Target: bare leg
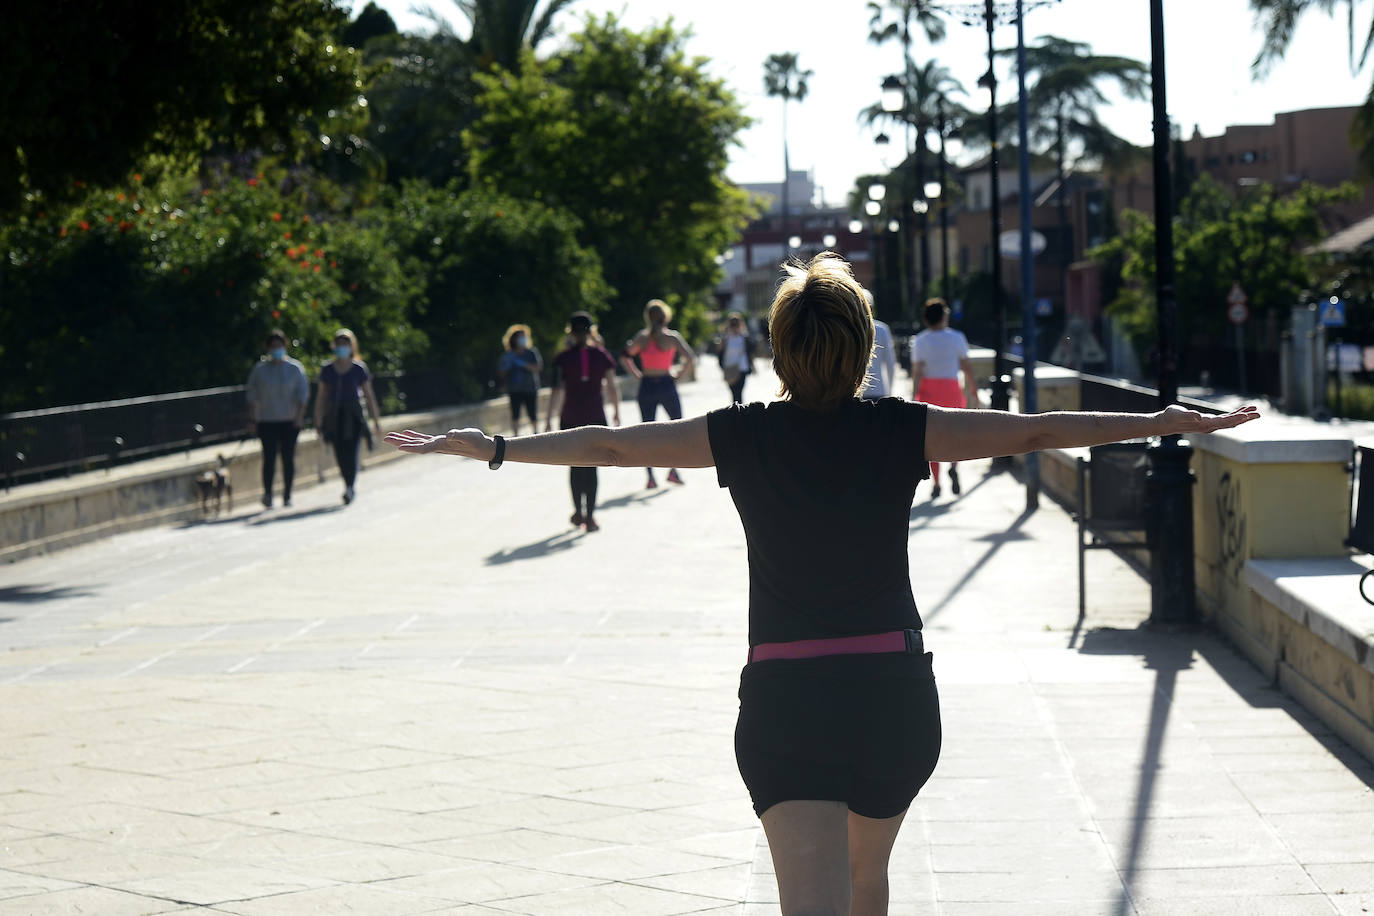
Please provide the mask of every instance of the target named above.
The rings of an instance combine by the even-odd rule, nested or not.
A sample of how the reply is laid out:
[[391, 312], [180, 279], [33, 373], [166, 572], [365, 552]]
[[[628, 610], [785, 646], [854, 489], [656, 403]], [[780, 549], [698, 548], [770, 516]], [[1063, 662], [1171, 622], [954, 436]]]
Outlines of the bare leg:
[[850, 913], [850, 870], [846, 819], [848, 814], [845, 804], [839, 801], [793, 800], [779, 803], [767, 809], [760, 817], [769, 843], [778, 884], [783, 916], [845, 916]]
[[887, 819], [873, 819], [861, 816], [851, 811], [848, 815], [849, 866], [852, 891], [851, 916], [887, 916], [889, 903], [888, 868], [891, 851], [906, 812]]

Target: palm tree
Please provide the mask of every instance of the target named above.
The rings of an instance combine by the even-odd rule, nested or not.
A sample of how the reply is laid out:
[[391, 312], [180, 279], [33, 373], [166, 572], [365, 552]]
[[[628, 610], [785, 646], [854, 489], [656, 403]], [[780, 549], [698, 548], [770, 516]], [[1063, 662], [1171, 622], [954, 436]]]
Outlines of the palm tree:
[[[526, 48], [533, 49], [552, 34], [554, 17], [575, 0], [545, 0], [542, 12], [538, 11], [542, 0], [452, 0], [453, 4], [470, 23], [471, 33], [465, 44], [471, 58], [479, 69], [488, 70], [496, 66], [511, 72], [518, 68], [521, 52]], [[453, 35], [446, 20], [430, 7], [422, 7], [421, 11], [431, 20], [441, 35]]]
[[[937, 43], [945, 38], [945, 25], [931, 0], [869, 0], [867, 7], [870, 13], [869, 40], [880, 45], [895, 40], [900, 41], [903, 51], [903, 84], [906, 95], [906, 109], [899, 119], [908, 126], [906, 146], [910, 147], [910, 129], [915, 126], [917, 134], [915, 169], [916, 194], [922, 193], [924, 136], [929, 124], [936, 123], [933, 99], [929, 111], [931, 118], [925, 121], [926, 131], [915, 120], [921, 109], [912, 107], [913, 98], [929, 97], [926, 87], [919, 87], [920, 69], [914, 64], [911, 51], [913, 25], [921, 30], [931, 44]], [[929, 254], [925, 232], [927, 216], [923, 213], [920, 218], [922, 298], [929, 285]], [[904, 256], [900, 262], [903, 316], [908, 314], [909, 285], [906, 276], [906, 260]], [[903, 235], [902, 250], [909, 251], [907, 236], [910, 214], [904, 205], [898, 218]], [[899, 200], [914, 199], [903, 193]], [[867, 113], [866, 109], [860, 116], [862, 120]]]
[[[902, 192], [897, 198], [903, 203], [901, 217], [904, 225], [907, 213], [904, 202], [923, 197], [926, 178], [926, 158], [931, 151], [929, 138], [932, 133], [939, 134], [946, 124], [970, 117], [970, 113], [951, 97], [956, 94], [965, 94], [964, 88], [948, 69], [933, 59], [921, 66], [912, 65], [904, 82], [904, 106], [900, 111], [888, 112], [876, 103], [860, 111], [859, 120], [869, 126], [885, 122], [891, 125], [900, 124], [915, 135], [911, 178], [903, 167], [907, 164], [905, 157], [898, 167], [898, 184]], [[920, 265], [921, 287], [919, 298], [923, 298], [930, 285], [931, 271], [926, 226], [928, 214], [922, 213], [920, 217]]]
[[[1314, 9], [1332, 15], [1340, 5], [1345, 5], [1348, 30], [1348, 60], [1352, 73], [1363, 70], [1374, 48], [1374, 15], [1370, 15], [1370, 26], [1365, 35], [1358, 59], [1355, 54], [1359, 0], [1251, 0], [1250, 5], [1264, 29], [1263, 45], [1252, 66], [1255, 76], [1266, 75], [1273, 65], [1284, 56], [1292, 40], [1298, 20], [1307, 10]], [[1367, 173], [1374, 174], [1374, 84], [1351, 126], [1350, 139], [1358, 151], [1359, 160]]]
[[[1102, 124], [1096, 112], [1108, 102], [1100, 85], [1113, 81], [1128, 98], [1144, 100], [1150, 87], [1148, 64], [1126, 57], [1092, 55], [1089, 44], [1051, 36], [1042, 36], [1037, 45], [1025, 47], [1028, 78], [1033, 78], [1027, 89], [1030, 143], [1052, 152], [1056, 168], [1062, 265], [1066, 270], [1072, 254], [1068, 239], [1066, 180], [1071, 166], [1068, 160], [1071, 146], [1077, 151], [1077, 159], [1099, 162], [1109, 168], [1127, 165], [1140, 151]], [[997, 54], [1015, 56], [1015, 48]]]
[[771, 54], [765, 61], [764, 86], [767, 97], [782, 97], [783, 103], [784, 174], [782, 194], [782, 231], [785, 247], [788, 228], [790, 166], [787, 139], [787, 104], [789, 100], [803, 101], [808, 91], [808, 79], [813, 76], [813, 71], [799, 69], [797, 53]]

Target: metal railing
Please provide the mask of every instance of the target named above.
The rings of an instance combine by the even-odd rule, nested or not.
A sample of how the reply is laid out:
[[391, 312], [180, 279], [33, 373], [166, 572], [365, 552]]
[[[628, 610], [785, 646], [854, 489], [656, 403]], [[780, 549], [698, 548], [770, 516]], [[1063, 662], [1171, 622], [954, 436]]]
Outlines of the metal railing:
[[[244, 386], [238, 385], [11, 413], [0, 415], [0, 480], [6, 490], [16, 484], [62, 474], [113, 467], [118, 464], [246, 437], [248, 410]], [[387, 414], [421, 410], [455, 402], [457, 391], [443, 370], [424, 369], [374, 376], [373, 384], [382, 412]], [[312, 385], [305, 421], [310, 423], [316, 386]]]

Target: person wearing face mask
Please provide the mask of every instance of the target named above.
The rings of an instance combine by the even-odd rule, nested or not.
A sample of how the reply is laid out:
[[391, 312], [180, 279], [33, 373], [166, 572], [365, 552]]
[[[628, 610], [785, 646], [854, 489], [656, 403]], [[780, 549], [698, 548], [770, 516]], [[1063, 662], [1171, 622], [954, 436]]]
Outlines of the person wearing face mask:
[[341, 327], [333, 337], [334, 360], [324, 365], [320, 372], [315, 411], [315, 426], [332, 445], [345, 486], [342, 498], [345, 506], [355, 499], [355, 482], [360, 460], [361, 441], [368, 433], [362, 407], [365, 401], [378, 437], [381, 437], [378, 403], [370, 381], [372, 377], [365, 363], [358, 358], [358, 346], [353, 331]]
[[274, 328], [265, 339], [265, 357], [252, 367], [246, 385], [246, 395], [249, 412], [248, 433], [258, 437], [261, 441], [263, 506], [270, 509], [273, 499], [272, 495], [277, 455], [281, 458], [283, 484], [282, 497], [283, 505], [290, 507], [294, 477], [294, 461], [297, 437], [301, 428], [309, 392], [308, 378], [301, 363], [287, 355], [288, 341], [283, 331]]
[[519, 435], [519, 422], [522, 408], [530, 420], [531, 434], [537, 433], [537, 400], [542, 359], [537, 349], [530, 344], [530, 328], [523, 324], [516, 324], [508, 328], [504, 336], [505, 350], [498, 365], [498, 372], [507, 389], [512, 421], [512, 435]]

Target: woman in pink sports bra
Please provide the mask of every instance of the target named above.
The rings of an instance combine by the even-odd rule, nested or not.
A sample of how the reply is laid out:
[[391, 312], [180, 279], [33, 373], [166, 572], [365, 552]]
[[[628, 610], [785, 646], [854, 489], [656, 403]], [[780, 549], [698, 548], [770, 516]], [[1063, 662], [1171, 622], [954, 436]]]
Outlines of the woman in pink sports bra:
[[[672, 317], [672, 309], [663, 300], [653, 299], [647, 305], [644, 312], [645, 327], [627, 344], [620, 360], [626, 371], [640, 379], [638, 401], [643, 422], [653, 422], [658, 406], [662, 405], [669, 420], [681, 419], [682, 411], [675, 381], [682, 372], [688, 371], [695, 361], [695, 354], [679, 333], [667, 327]], [[675, 484], [684, 483], [676, 468], [671, 468], [667, 476], [668, 482]], [[658, 487], [652, 468], [646, 468], [647, 476], [646, 489]], [[679, 353], [683, 358], [682, 368], [674, 370], [674, 362]], [[634, 356], [639, 356], [639, 367], [635, 365]]]

